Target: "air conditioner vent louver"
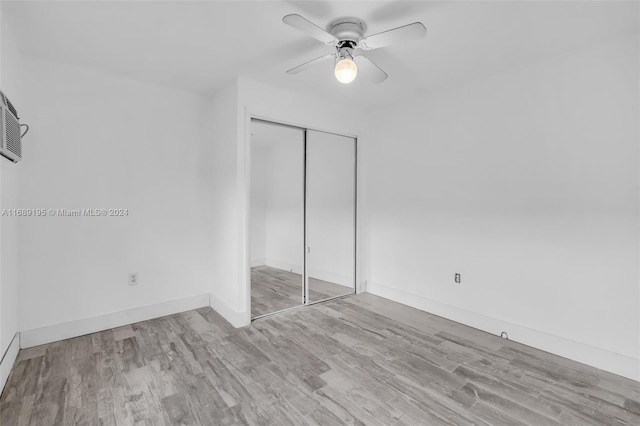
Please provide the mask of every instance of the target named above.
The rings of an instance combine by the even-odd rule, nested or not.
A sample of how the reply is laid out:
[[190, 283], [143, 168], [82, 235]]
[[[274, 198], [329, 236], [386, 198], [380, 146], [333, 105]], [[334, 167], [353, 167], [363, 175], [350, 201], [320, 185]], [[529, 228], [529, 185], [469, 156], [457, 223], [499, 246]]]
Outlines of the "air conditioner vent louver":
[[17, 111], [4, 94], [0, 91], [0, 136], [1, 140], [0, 149], [0, 154], [5, 157], [14, 162], [18, 162], [22, 159], [21, 140], [21, 129], [18, 117]]
[[6, 99], [7, 105], [9, 109], [16, 118], [19, 119], [19, 117], [15, 108], [12, 104], [8, 99]]
[[12, 117], [9, 117], [6, 121], [6, 148], [21, 158], [21, 147], [20, 130], [19, 122]]

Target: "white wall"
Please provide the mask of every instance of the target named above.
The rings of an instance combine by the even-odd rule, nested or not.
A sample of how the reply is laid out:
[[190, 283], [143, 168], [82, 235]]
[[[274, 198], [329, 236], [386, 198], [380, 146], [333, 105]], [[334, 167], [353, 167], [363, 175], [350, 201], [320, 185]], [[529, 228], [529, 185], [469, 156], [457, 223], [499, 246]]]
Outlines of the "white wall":
[[356, 110], [342, 108], [340, 105], [297, 92], [290, 91], [246, 78], [239, 78], [238, 83], [238, 114], [241, 115], [238, 132], [244, 139], [245, 123], [244, 115], [245, 109], [251, 114], [281, 122], [312, 128], [331, 131], [338, 133], [355, 135], [360, 132], [365, 121], [364, 115]]
[[[21, 329], [27, 330], [209, 293], [212, 287], [214, 250], [213, 215], [213, 159], [210, 99], [97, 72], [25, 57], [22, 79], [25, 95], [20, 102], [32, 128], [25, 142], [17, 207], [54, 209], [111, 208], [129, 209], [127, 217], [58, 217], [24, 218], [19, 221], [19, 271], [20, 281], [19, 308]], [[138, 286], [128, 286], [128, 272], [139, 272], [140, 282]]]
[[[365, 190], [368, 210], [366, 277], [370, 291], [497, 334], [506, 329], [512, 339], [637, 379], [640, 347], [639, 264], [639, 136], [638, 35], [552, 57], [526, 67], [507, 70], [493, 76], [381, 111], [373, 117], [361, 147], [361, 162], [366, 164]], [[454, 284], [454, 273], [462, 273], [462, 284]]]
[[[18, 218], [9, 216], [1, 216], [0, 221], [0, 358], [6, 353], [4, 360], [0, 364], [0, 393], [3, 388], [16, 355], [19, 344], [19, 337], [13, 340], [19, 330], [18, 311], [17, 233]], [[28, 115], [23, 113], [26, 102], [23, 97], [21, 77], [21, 64], [16, 41], [6, 15], [2, 14], [2, 7], [0, 10], [0, 88], [16, 107], [22, 122], [29, 122]], [[21, 165], [15, 164], [4, 158], [0, 157], [0, 212], [6, 208], [10, 208], [16, 205], [18, 175]]]
[[214, 95], [212, 112], [213, 126], [213, 184], [212, 193], [214, 197], [215, 203], [211, 219], [214, 229], [214, 269], [213, 290], [211, 296], [211, 305], [215, 309], [236, 327], [245, 321], [245, 316], [236, 314], [240, 309], [241, 302], [237, 290], [237, 272], [239, 221], [237, 212], [239, 195], [237, 191], [238, 183], [237, 149], [238, 144], [237, 123], [237, 82], [233, 82]]

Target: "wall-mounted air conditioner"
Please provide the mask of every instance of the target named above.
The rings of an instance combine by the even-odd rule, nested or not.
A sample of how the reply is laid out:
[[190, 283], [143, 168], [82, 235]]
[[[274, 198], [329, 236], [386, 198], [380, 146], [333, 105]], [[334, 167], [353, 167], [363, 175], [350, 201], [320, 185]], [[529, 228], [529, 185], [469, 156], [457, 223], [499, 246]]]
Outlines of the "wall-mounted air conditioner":
[[0, 155], [16, 163], [22, 159], [21, 138], [21, 128], [17, 111], [5, 95], [0, 90], [0, 137], [1, 141], [0, 148]]

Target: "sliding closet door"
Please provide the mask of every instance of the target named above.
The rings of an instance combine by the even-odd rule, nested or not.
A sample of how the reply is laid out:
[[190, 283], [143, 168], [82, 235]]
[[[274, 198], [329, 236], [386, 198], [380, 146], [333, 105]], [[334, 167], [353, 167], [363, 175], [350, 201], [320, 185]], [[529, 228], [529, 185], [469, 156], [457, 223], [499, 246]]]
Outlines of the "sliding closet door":
[[314, 303], [322, 300], [355, 292], [355, 257], [356, 141], [352, 138], [327, 133], [308, 130], [306, 138], [306, 263], [308, 303]]
[[251, 156], [250, 173], [251, 177], [250, 220], [251, 303], [252, 317], [257, 317], [304, 304], [304, 130], [260, 121], [252, 120], [251, 127]]

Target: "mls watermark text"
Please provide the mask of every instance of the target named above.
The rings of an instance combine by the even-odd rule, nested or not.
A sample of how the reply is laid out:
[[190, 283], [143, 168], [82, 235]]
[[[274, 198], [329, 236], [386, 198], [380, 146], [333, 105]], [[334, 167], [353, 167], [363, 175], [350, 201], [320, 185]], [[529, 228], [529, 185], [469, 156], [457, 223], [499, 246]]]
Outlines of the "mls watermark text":
[[124, 217], [129, 215], [129, 210], [122, 208], [93, 208], [71, 209], [50, 208], [36, 209], [24, 208], [26, 209], [3, 209], [0, 215], [3, 217], [82, 217]]

